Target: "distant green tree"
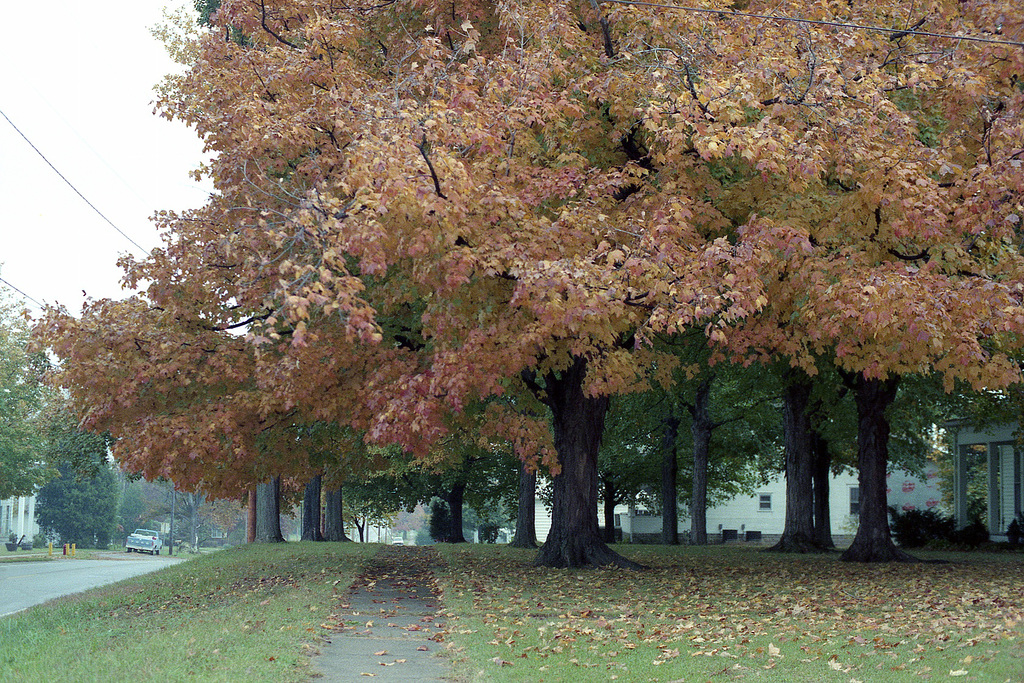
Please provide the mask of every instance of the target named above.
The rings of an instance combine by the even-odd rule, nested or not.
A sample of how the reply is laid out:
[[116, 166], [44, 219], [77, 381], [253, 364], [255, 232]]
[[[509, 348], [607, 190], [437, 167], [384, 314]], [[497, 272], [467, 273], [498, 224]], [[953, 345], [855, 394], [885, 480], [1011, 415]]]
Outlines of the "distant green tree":
[[98, 466], [93, 473], [85, 475], [77, 471], [68, 461], [58, 466], [58, 475], [42, 487], [37, 496], [37, 513], [40, 526], [48, 535], [57, 536], [62, 543], [75, 543], [82, 547], [108, 548], [117, 519], [118, 485], [110, 465]]
[[436, 497], [430, 504], [430, 511], [429, 528], [430, 536], [434, 541], [441, 542], [447, 542], [450, 540], [451, 514], [449, 508], [448, 503]]
[[46, 364], [45, 356], [27, 352], [29, 331], [24, 319], [18, 315], [15, 304], [5, 299], [0, 299], [0, 499], [31, 493], [50, 473], [41, 457], [41, 437], [39, 425], [44, 403], [44, 391], [38, 379]]
[[125, 481], [121, 489], [118, 511], [117, 533], [121, 536], [126, 536], [136, 529], [144, 526], [143, 521], [147, 516], [149, 508], [143, 496], [141, 484], [137, 481]]
[[212, 26], [211, 16], [220, 8], [221, 0], [194, 0], [194, 6], [199, 16], [199, 23], [204, 26]]

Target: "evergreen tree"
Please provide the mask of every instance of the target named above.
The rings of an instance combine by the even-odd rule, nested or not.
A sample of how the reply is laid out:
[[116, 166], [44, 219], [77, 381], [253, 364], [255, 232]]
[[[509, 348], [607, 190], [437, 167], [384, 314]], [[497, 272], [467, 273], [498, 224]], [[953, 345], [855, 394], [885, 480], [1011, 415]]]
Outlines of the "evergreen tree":
[[42, 487], [37, 498], [37, 511], [40, 527], [48, 534], [56, 537], [63, 543], [74, 543], [81, 547], [107, 548], [109, 544], [117, 521], [118, 486], [113, 471], [109, 465], [98, 466], [93, 474], [85, 475], [77, 472], [68, 461], [58, 466], [58, 476]]

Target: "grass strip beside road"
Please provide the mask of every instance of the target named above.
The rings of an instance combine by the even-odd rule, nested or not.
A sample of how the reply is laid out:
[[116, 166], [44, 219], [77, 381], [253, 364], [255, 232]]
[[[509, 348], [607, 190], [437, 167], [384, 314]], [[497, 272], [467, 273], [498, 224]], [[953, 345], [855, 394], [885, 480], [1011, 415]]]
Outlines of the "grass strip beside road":
[[[736, 547], [619, 546], [618, 551], [651, 567], [649, 571], [555, 570], [531, 566], [536, 553], [497, 545], [437, 545], [445, 563], [433, 567], [448, 621], [448, 639], [459, 681], [546, 681], [833, 681], [837, 683], [954, 680], [994, 682], [1024, 681], [1024, 557], [1019, 554], [947, 554], [950, 564], [868, 565], [839, 563], [836, 556], [775, 555]], [[291, 543], [240, 547], [206, 555], [146, 575], [39, 606], [0, 621], [0, 680], [163, 681], [309, 681], [309, 663], [322, 633], [339, 622], [333, 608], [379, 545]]]
[[346, 591], [363, 563], [379, 546], [348, 543], [292, 543], [244, 546], [197, 557], [150, 574], [63, 598], [0, 620], [0, 680], [31, 682], [59, 680], [103, 681], [116, 680], [149, 681], [190, 680], [205, 681], [309, 681], [309, 661], [339, 596]]
[[531, 566], [536, 552], [497, 546], [438, 546], [448, 566], [437, 570], [457, 672], [462, 680], [495, 682], [540, 681], [760, 681], [862, 683], [939, 680], [1000, 682], [1024, 682], [1024, 554], [921, 553], [922, 557], [950, 559], [948, 564], [864, 565], [838, 562], [838, 556], [782, 555], [732, 547], [617, 546], [617, 551], [652, 568], [648, 571], [600, 570], [555, 570]]

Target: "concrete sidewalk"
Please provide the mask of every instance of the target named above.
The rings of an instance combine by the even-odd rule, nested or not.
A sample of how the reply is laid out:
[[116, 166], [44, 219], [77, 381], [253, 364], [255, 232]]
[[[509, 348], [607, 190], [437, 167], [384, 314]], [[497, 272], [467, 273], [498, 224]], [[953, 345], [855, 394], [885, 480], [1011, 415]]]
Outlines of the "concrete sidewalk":
[[374, 678], [383, 681], [409, 681], [432, 682], [443, 681], [448, 672], [447, 662], [437, 655], [445, 648], [442, 644], [444, 626], [439, 615], [439, 607], [430, 567], [440, 560], [430, 547], [385, 546], [366, 566], [331, 615], [339, 629], [331, 632], [312, 661], [312, 669], [318, 683], [346, 683]]

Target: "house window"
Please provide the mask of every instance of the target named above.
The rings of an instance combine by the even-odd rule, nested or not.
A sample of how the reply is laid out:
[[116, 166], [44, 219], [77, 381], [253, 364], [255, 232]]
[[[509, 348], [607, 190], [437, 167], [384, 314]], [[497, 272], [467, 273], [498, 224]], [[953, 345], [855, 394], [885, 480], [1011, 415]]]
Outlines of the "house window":
[[860, 505], [860, 494], [859, 487], [850, 487], [849, 491], [850, 493], [850, 515], [859, 515]]
[[759, 494], [759, 511], [772, 511], [772, 498], [771, 494]]

